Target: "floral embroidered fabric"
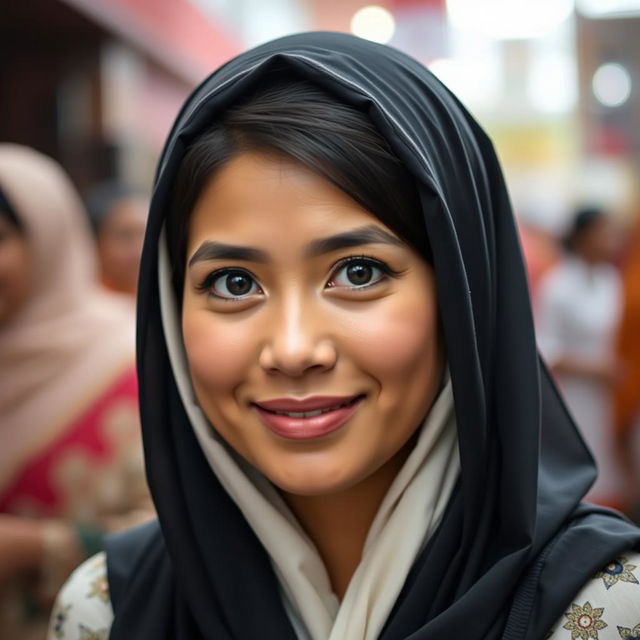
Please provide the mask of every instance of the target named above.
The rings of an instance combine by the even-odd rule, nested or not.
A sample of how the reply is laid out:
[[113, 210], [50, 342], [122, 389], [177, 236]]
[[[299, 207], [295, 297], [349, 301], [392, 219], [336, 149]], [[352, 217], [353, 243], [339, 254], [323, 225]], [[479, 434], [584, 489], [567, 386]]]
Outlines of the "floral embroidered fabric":
[[59, 594], [51, 616], [47, 640], [107, 640], [113, 616], [108, 587], [106, 561], [106, 554], [101, 552], [83, 563], [72, 575]]
[[576, 597], [561, 619], [555, 624], [548, 637], [551, 640], [617, 640], [621, 638], [631, 640], [640, 640], [640, 553], [629, 553], [608, 564], [590, 580]]
[[[593, 577], [576, 596], [568, 609], [548, 634], [548, 640], [640, 640], [640, 553], [632, 552], [620, 557], [606, 566]], [[53, 611], [47, 640], [107, 640], [113, 616], [108, 589], [105, 553], [100, 553], [87, 561], [76, 570], [60, 593]]]

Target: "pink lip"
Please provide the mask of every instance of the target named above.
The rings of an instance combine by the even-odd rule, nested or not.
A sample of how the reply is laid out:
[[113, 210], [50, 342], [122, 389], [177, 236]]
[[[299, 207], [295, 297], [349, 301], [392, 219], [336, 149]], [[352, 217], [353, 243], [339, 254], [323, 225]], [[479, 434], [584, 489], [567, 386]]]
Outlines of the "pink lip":
[[[276, 399], [269, 401], [257, 403], [253, 405], [264, 425], [275, 434], [286, 439], [303, 440], [318, 438], [329, 434], [341, 428], [357, 410], [364, 396], [335, 397], [331, 396], [316, 396], [302, 401], [291, 398]], [[273, 413], [273, 411], [291, 411], [295, 412], [312, 411], [324, 409], [351, 401], [355, 399], [355, 402], [315, 416], [306, 418], [294, 417]]]

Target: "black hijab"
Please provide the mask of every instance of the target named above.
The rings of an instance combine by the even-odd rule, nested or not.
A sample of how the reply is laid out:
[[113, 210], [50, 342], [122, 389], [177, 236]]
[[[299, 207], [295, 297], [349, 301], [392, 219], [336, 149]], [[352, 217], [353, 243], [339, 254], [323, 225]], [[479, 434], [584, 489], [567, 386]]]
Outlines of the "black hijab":
[[[594, 464], [537, 353], [524, 267], [514, 222], [501, 171], [489, 139], [462, 106], [424, 67], [396, 50], [343, 34], [310, 33], [287, 37], [253, 49], [221, 67], [197, 88], [181, 111], [166, 144], [158, 171], [141, 267], [138, 320], [138, 352], [141, 410], [149, 482], [161, 525], [142, 545], [112, 545], [109, 559], [116, 617], [110, 638], [208, 640], [273, 638], [294, 640], [295, 635], [281, 602], [277, 580], [264, 549], [209, 467], [190, 426], [170, 366], [162, 324], [158, 286], [158, 244], [178, 167], [188, 145], [223, 112], [270, 74], [277, 79], [305, 78], [368, 115], [416, 180], [432, 251], [455, 400], [462, 474], [439, 528], [417, 559], [380, 637], [384, 640], [413, 639], [445, 640], [462, 635], [468, 640], [501, 638], [508, 618], [511, 638], [541, 639], [589, 577], [620, 552], [640, 544], [640, 532], [613, 512], [578, 504], [595, 477]], [[521, 607], [523, 578], [527, 576], [528, 604]]]

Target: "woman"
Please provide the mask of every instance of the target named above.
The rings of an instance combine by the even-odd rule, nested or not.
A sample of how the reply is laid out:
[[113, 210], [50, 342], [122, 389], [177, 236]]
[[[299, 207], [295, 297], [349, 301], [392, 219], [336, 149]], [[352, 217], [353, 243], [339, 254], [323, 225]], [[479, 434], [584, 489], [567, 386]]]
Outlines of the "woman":
[[[544, 638], [549, 631], [596, 634], [603, 625], [633, 629], [639, 608], [623, 603], [624, 616], [605, 624], [599, 607], [574, 598], [586, 582], [608, 593], [591, 575], [640, 542], [639, 531], [616, 514], [578, 502], [594, 478], [592, 463], [545, 370], [539, 368], [522, 259], [502, 177], [488, 139], [461, 106], [423, 67], [395, 50], [342, 34], [318, 33], [286, 37], [243, 54], [213, 74], [189, 99], [173, 128], [160, 163], [142, 259], [138, 319], [142, 422], [150, 484], [160, 522], [112, 540], [107, 549], [110, 603], [84, 597], [87, 583], [104, 578], [103, 556], [78, 570], [59, 598], [49, 638], [78, 638], [78, 630], [112, 638], [363, 639]], [[617, 599], [635, 583], [614, 581]], [[630, 575], [630, 552], [621, 570]]]
[[133, 510], [145, 494], [140, 451], [132, 319], [126, 308], [98, 291], [90, 235], [77, 195], [61, 169], [50, 159], [26, 147], [2, 144], [0, 150], [0, 436], [0, 629], [11, 640], [44, 636], [54, 597], [76, 564], [99, 550], [102, 532], [123, 526], [119, 519]]
[[124, 294], [134, 300], [136, 291], [140, 258], [148, 208], [148, 200], [138, 191], [121, 183], [115, 182], [101, 184], [94, 187], [87, 196], [87, 211], [96, 240], [100, 270], [100, 278], [104, 287], [111, 291]]
[[612, 390], [620, 371], [615, 351], [615, 337], [621, 313], [622, 303], [620, 276], [612, 263], [617, 247], [617, 235], [612, 222], [603, 210], [598, 208], [583, 208], [576, 213], [565, 242], [567, 253], [564, 259], [546, 275], [539, 287], [536, 314], [539, 346], [587, 443], [593, 452], [599, 469], [599, 477], [586, 498], [598, 503], [618, 508], [624, 505], [619, 461], [616, 456], [611, 403]]

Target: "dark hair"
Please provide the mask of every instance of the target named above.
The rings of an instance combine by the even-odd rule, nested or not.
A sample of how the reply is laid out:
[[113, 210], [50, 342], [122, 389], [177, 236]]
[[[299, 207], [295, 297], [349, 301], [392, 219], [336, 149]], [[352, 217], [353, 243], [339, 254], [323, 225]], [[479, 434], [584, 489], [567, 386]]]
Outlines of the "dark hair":
[[589, 206], [577, 210], [574, 214], [570, 227], [563, 240], [563, 244], [566, 250], [571, 252], [575, 252], [577, 243], [582, 235], [606, 216], [605, 211], [601, 208], [593, 206]]
[[12, 226], [16, 228], [20, 233], [24, 232], [24, 226], [17, 214], [13, 206], [4, 193], [0, 188], [0, 214], [9, 221]]
[[309, 82], [301, 80], [258, 88], [247, 100], [225, 112], [219, 121], [190, 145], [178, 170], [171, 209], [167, 222], [168, 248], [172, 265], [174, 286], [180, 297], [183, 284], [187, 233], [190, 215], [207, 180], [214, 172], [240, 151], [265, 151], [278, 153], [296, 160], [329, 180], [375, 216], [431, 262], [431, 253], [425, 227], [421, 222], [419, 197], [413, 178], [366, 115], [346, 104]]

